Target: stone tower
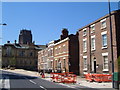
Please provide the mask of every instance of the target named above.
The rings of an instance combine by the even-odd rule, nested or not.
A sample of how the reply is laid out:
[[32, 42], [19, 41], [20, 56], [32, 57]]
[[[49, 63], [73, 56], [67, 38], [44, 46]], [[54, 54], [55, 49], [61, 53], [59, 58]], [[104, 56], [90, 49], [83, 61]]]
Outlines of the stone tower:
[[28, 30], [24, 29], [20, 31], [19, 38], [19, 44], [31, 44], [32, 42], [32, 37], [31, 30]]

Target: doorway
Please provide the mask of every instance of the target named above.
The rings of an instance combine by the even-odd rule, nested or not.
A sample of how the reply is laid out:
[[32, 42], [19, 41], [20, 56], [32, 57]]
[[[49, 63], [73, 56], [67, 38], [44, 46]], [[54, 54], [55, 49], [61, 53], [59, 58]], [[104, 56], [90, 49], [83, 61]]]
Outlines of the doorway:
[[96, 61], [94, 59], [94, 73], [96, 73]]

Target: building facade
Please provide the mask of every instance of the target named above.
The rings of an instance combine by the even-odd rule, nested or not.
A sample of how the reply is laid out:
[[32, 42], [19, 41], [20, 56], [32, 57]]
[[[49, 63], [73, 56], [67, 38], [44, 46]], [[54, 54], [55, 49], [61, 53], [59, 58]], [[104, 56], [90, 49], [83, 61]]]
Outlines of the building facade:
[[[47, 49], [41, 50], [43, 51], [38, 52], [38, 58], [39, 62], [38, 60], [39, 64], [38, 62], [39, 67], [38, 67], [40, 71], [44, 68], [45, 65], [43, 66], [42, 64], [48, 64], [46, 65], [49, 70], [51, 70], [51, 72], [75, 72], [73, 73], [78, 74], [79, 72], [79, 50], [78, 45], [79, 47], [78, 43], [79, 45], [78, 40], [78, 34], [76, 35], [70, 34], [72, 35], [68, 35], [68, 31], [67, 29], [63, 29], [62, 31], [62, 35], [60, 35], [60, 39], [53, 41], [50, 43], [48, 45]], [[47, 59], [43, 59], [42, 57], [44, 57], [47, 56]], [[42, 53], [46, 51], [48, 53]]]
[[[80, 64], [80, 74], [82, 75], [86, 73], [112, 73], [112, 53], [113, 55], [113, 59], [115, 67], [114, 66], [114, 71], [117, 72], [118, 72], [118, 63], [117, 59], [120, 55], [120, 42], [119, 44], [120, 36], [120, 10], [116, 11], [111, 12], [112, 30], [112, 48], [111, 45], [110, 24], [110, 20], [109, 15], [107, 15], [86, 26], [80, 29], [79, 30], [79, 45], [80, 55], [79, 53], [80, 60], [79, 58]], [[111, 52], [111, 47], [113, 50], [113, 52]]]
[[38, 67], [39, 73], [41, 71], [48, 72], [52, 72], [53, 70], [53, 66], [54, 56], [53, 55], [54, 51], [53, 53], [54, 45], [54, 41], [52, 41], [48, 43], [46, 48], [45, 49], [38, 52]]
[[46, 47], [43, 45], [35, 45], [33, 41], [32, 43], [32, 36], [31, 31], [27, 30], [21, 30], [20, 32], [19, 39], [19, 43], [16, 42], [16, 39], [14, 43], [10, 43], [10, 41], [9, 41], [5, 44], [2, 46], [2, 65], [3, 69], [5, 67], [11, 66], [12, 67], [26, 69], [33, 70], [37, 70], [37, 65], [38, 59], [37, 61], [38, 57], [37, 59], [38, 55], [38, 51], [42, 50], [42, 49]]

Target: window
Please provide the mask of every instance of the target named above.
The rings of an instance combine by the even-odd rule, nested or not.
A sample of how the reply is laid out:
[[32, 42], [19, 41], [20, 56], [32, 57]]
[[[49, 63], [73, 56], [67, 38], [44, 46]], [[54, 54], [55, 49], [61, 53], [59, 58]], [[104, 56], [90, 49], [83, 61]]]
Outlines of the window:
[[25, 56], [25, 51], [20, 51], [19, 54], [19, 56]]
[[58, 49], [56, 47], [55, 49], [55, 55], [59, 54], [58, 53]]
[[96, 32], [95, 31], [95, 24], [94, 24], [90, 26], [91, 32], [92, 33]]
[[61, 61], [59, 60], [57, 64], [57, 68], [60, 69], [61, 69]]
[[87, 70], [87, 57], [85, 56], [83, 56], [83, 70]]
[[91, 50], [95, 50], [95, 37], [91, 37]]
[[87, 50], [87, 39], [84, 39], [83, 42], [83, 52], [86, 52]]
[[66, 62], [65, 61], [67, 60], [63, 59], [63, 65], [64, 63], [63, 68], [67, 67], [66, 66]]
[[103, 71], [108, 70], [108, 56], [103, 56], [103, 61], [104, 59], [103, 63], [104, 61], [103, 66], [103, 70], [105, 70]]
[[59, 46], [58, 51], [59, 49], [59, 55], [61, 52], [61, 46]]
[[106, 28], [106, 18], [102, 20], [101, 21], [101, 29]]
[[107, 34], [103, 34], [102, 37], [102, 47], [107, 47]]
[[30, 52], [30, 56], [33, 56], [33, 54], [34, 53]]
[[86, 36], [87, 34], [87, 30], [85, 29], [87, 28], [83, 29], [83, 36]]
[[12, 51], [11, 47], [7, 47], [6, 52], [6, 53], [9, 57], [12, 53], [11, 49]]
[[52, 61], [48, 61], [48, 68], [51, 69], [52, 69]]

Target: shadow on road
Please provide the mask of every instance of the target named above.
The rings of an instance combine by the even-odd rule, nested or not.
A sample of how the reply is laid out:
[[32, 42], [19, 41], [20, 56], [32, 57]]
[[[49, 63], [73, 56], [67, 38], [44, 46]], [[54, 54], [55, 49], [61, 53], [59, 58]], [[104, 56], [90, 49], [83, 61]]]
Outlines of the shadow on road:
[[11, 72], [7, 71], [1, 71], [0, 76], [3, 76], [1, 77], [0, 78], [1, 80], [2, 78], [7, 76], [11, 79], [26, 79], [24, 78], [31, 79], [35, 79], [39, 77], [32, 76], [21, 74]]

